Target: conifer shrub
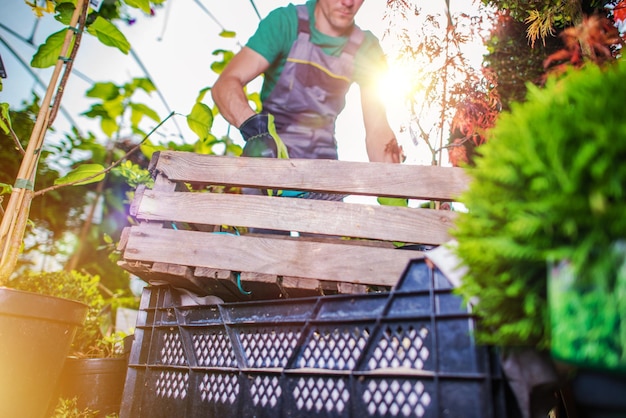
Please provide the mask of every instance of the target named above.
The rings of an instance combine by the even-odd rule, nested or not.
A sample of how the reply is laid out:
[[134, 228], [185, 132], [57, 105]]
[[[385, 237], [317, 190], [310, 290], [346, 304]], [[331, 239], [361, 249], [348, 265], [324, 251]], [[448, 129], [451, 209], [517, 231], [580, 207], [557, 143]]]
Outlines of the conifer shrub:
[[[623, 107], [626, 94], [626, 61], [622, 59], [604, 68], [592, 65], [566, 73], [563, 77], [549, 79], [543, 89], [530, 85], [527, 102], [513, 104], [510, 111], [502, 114], [490, 134], [488, 142], [480, 148], [475, 167], [465, 168], [471, 179], [470, 187], [460, 198], [469, 211], [458, 216], [453, 234], [458, 242], [456, 253], [468, 270], [459, 291], [467, 300], [474, 300], [476, 313], [482, 318], [476, 335], [481, 342], [499, 345], [533, 346], [544, 350], [550, 346], [549, 319], [547, 297], [547, 273], [549, 260], [568, 260], [581, 283], [592, 287], [605, 286], [609, 276], [602, 274], [611, 246], [626, 237], [626, 114]], [[571, 324], [582, 328], [589, 324]]]

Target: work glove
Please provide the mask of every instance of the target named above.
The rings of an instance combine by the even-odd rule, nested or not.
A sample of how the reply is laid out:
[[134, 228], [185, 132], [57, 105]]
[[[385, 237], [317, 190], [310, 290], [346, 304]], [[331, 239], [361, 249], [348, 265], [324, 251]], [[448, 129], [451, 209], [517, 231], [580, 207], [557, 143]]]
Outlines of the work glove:
[[273, 115], [266, 113], [262, 113], [254, 115], [243, 122], [239, 129], [246, 143], [243, 149], [242, 156], [251, 157], [278, 158], [289, 158], [286, 147], [276, 132]]
[[386, 159], [388, 162], [397, 163], [403, 163], [406, 159], [402, 146], [399, 145], [396, 138], [392, 138], [386, 145], [384, 150]]

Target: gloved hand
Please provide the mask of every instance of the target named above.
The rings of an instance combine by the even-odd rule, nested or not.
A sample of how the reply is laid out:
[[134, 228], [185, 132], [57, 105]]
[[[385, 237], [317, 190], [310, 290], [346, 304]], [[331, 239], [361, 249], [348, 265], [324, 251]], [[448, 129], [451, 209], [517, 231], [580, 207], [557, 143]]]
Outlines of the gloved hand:
[[385, 156], [387, 161], [394, 163], [403, 163], [406, 159], [402, 146], [399, 145], [396, 138], [392, 138], [385, 146]]
[[246, 143], [243, 149], [242, 155], [248, 157], [283, 158], [289, 158], [286, 147], [278, 135], [275, 128], [273, 115], [261, 113], [254, 115], [243, 122], [239, 129]]

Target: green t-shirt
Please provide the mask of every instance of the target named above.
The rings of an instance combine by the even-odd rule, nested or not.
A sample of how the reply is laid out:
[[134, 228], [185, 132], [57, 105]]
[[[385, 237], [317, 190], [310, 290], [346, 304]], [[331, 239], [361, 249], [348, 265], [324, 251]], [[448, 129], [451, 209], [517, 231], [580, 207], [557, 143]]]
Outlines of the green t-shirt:
[[[266, 99], [278, 81], [292, 45], [297, 38], [298, 17], [296, 7], [293, 3], [272, 11], [260, 23], [256, 32], [245, 45], [263, 56], [270, 64], [265, 76], [261, 94], [262, 102]], [[354, 71], [353, 77], [355, 82], [361, 86], [367, 85], [376, 81], [379, 75], [386, 71], [387, 65], [385, 56], [375, 35], [368, 31], [364, 31], [365, 38], [355, 56]], [[321, 47], [326, 54], [338, 56], [348, 41], [349, 37], [332, 37], [319, 32], [315, 27], [314, 11], [316, 0], [309, 0], [306, 4], [309, 11], [311, 38], [312, 43]]]

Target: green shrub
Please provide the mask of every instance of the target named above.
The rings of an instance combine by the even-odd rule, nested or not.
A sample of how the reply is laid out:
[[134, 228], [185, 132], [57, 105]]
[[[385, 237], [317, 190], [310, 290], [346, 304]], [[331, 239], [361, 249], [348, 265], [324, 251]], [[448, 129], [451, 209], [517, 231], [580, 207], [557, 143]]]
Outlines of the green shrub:
[[559, 79], [550, 79], [544, 88], [529, 86], [528, 102], [513, 105], [511, 111], [501, 115], [486, 144], [482, 146], [474, 168], [466, 168], [472, 180], [468, 191], [460, 198], [469, 211], [458, 216], [453, 234], [458, 242], [457, 254], [469, 270], [459, 291], [468, 300], [477, 298], [476, 312], [483, 318], [477, 335], [481, 341], [501, 345], [531, 345], [546, 349], [550, 343], [546, 292], [547, 264], [549, 260], [570, 260], [579, 280], [591, 285], [606, 280], [606, 275], [597, 274], [600, 266], [605, 265], [611, 244], [626, 237], [626, 117], [623, 101], [626, 96], [626, 61], [622, 60], [603, 69], [593, 65], [571, 72]]

